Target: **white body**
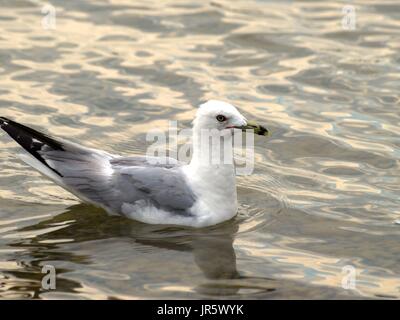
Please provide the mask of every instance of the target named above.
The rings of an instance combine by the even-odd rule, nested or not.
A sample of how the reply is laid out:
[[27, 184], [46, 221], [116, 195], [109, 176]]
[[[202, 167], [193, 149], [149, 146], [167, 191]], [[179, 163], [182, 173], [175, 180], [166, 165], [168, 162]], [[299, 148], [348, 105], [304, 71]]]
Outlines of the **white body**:
[[[232, 158], [228, 163], [222, 161], [225, 149], [221, 148], [221, 162], [216, 164], [211, 162], [206, 159], [202, 150], [204, 143], [201, 138], [202, 129], [224, 131], [223, 137], [228, 144], [232, 142], [233, 127], [246, 125], [246, 119], [232, 105], [219, 101], [211, 100], [199, 107], [193, 125], [193, 156], [190, 164], [180, 167], [187, 185], [196, 196], [196, 200], [189, 210], [190, 215], [179, 215], [156, 208], [141, 200], [130, 203], [123, 203], [121, 210], [125, 216], [142, 222], [154, 224], [174, 224], [198, 227], [210, 226], [230, 219], [237, 214], [237, 199], [235, 169]], [[28, 154], [23, 156], [23, 160], [62, 187], [73, 193], [85, 202], [89, 202], [104, 208], [111, 213], [109, 209], [100, 203], [91, 201], [85, 196], [65, 185], [62, 180], [42, 163]], [[112, 174], [112, 167], [105, 162], [98, 167], [104, 177]], [[226, 121], [216, 121], [221, 114], [225, 117]]]

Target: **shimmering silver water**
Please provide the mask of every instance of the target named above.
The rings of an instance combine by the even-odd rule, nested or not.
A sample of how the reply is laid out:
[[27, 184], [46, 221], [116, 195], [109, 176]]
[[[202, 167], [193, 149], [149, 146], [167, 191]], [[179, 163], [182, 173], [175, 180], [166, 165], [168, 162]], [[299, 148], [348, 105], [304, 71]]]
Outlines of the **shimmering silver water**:
[[[0, 135], [0, 298], [305, 298], [400, 297], [400, 226], [394, 222], [400, 218], [400, 162], [399, 96], [400, 4], [396, 1], [182, 1], [139, 1], [117, 0], [76, 1], [31, 1], [1, 0], [0, 5], [0, 114], [86, 145], [121, 154], [145, 153], [148, 127], [166, 130], [169, 120], [177, 120], [180, 127], [189, 127], [197, 104], [211, 98], [226, 100], [238, 106], [245, 115], [266, 125], [274, 132], [270, 139], [256, 138], [256, 164], [253, 176], [238, 178], [240, 210], [238, 218], [224, 224], [200, 230], [148, 225], [108, 216], [103, 211], [84, 205], [15, 158], [16, 145]], [[57, 271], [57, 290], [43, 290], [41, 269], [45, 265], [53, 265]], [[348, 4], [355, 9], [355, 24], [347, 26], [343, 9]]]

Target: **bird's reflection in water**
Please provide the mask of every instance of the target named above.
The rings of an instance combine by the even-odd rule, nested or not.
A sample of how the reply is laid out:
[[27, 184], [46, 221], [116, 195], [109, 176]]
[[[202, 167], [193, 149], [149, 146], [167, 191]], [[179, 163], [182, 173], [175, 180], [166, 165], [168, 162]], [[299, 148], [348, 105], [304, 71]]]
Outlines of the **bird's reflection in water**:
[[[274, 279], [244, 277], [237, 269], [235, 251], [233, 245], [234, 239], [238, 231], [238, 222], [233, 220], [217, 226], [200, 229], [145, 224], [119, 217], [110, 217], [102, 210], [86, 205], [81, 204], [69, 207], [67, 211], [52, 218], [31, 226], [20, 229], [18, 232], [34, 232], [36, 237], [20, 240], [11, 246], [16, 247], [21, 247], [28, 250], [29, 257], [20, 257], [25, 261], [29, 261], [30, 268], [39, 268], [50, 261], [66, 261], [90, 265], [91, 257], [86, 255], [63, 250], [62, 241], [69, 238], [71, 242], [80, 243], [96, 240], [104, 240], [121, 237], [132, 239], [136, 243], [159, 248], [193, 253], [195, 263], [203, 273], [205, 278], [203, 282], [194, 288], [198, 294], [212, 296], [232, 296], [251, 293], [255, 294], [274, 291]], [[63, 279], [57, 281], [57, 287], [70, 292], [79, 287], [79, 284], [69, 280]], [[40, 287], [32, 288], [34, 298], [40, 296]], [[24, 276], [19, 272], [13, 272], [13, 276], [18, 277]], [[58, 274], [66, 271], [57, 269]], [[48, 229], [48, 232], [35, 232]]]

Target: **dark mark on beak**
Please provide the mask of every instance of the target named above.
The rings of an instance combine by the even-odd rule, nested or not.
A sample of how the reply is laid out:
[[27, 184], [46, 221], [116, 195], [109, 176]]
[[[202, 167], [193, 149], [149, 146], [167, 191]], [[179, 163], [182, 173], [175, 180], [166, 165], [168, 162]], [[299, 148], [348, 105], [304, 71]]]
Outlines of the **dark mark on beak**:
[[253, 122], [247, 122], [247, 125], [244, 126], [234, 127], [243, 131], [250, 130], [254, 130], [254, 133], [258, 135], [267, 136], [269, 135], [269, 131], [264, 127]]

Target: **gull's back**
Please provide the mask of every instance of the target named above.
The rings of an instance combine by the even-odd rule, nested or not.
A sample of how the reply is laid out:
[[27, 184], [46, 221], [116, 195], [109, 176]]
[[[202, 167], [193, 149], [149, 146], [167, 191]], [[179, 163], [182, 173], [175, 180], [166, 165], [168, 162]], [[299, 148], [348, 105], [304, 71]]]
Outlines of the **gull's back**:
[[24, 161], [52, 180], [84, 201], [104, 208], [111, 214], [121, 214], [145, 222], [155, 222], [160, 220], [160, 216], [166, 220], [170, 219], [172, 223], [179, 223], [181, 219], [190, 219], [191, 215], [190, 209], [196, 201], [196, 196], [191, 190], [181, 169], [182, 164], [173, 159], [160, 159], [148, 157], [120, 157], [98, 150], [87, 148], [65, 140], [56, 139], [6, 118], [0, 118], [0, 126], [10, 136], [23, 147], [27, 153], [20, 156]]

